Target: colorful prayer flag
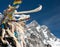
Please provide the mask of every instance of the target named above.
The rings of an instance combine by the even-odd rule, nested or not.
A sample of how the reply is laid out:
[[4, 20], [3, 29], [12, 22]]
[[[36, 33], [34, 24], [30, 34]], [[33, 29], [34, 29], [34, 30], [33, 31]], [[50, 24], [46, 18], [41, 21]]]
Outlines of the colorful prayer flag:
[[13, 5], [20, 4], [23, 2], [21, 0], [16, 0], [12, 3], [15, 4]]

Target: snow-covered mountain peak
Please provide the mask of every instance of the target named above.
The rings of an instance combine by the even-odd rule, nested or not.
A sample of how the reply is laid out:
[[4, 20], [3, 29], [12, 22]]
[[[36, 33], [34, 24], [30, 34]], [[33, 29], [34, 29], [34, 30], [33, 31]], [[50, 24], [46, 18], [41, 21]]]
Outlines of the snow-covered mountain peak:
[[49, 43], [49, 46], [54, 47], [60, 47], [60, 39], [59, 39], [52, 33], [51, 32], [47, 26], [43, 25], [41, 27], [40, 23], [39, 25], [35, 20], [33, 21], [29, 24], [25, 26], [27, 27], [29, 32], [30, 32], [31, 35], [31, 33], [36, 36], [38, 37], [36, 38], [38, 38], [47, 46]]

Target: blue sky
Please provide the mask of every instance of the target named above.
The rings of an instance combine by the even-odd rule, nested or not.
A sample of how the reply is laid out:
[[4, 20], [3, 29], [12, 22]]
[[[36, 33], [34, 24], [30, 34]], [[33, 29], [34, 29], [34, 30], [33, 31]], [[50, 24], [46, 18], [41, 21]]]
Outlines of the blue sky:
[[[31, 22], [32, 20], [36, 20], [40, 25], [44, 25], [48, 26], [48, 27], [54, 35], [58, 37], [59, 39], [60, 37], [60, 0], [21, 0], [23, 1], [22, 4], [21, 4], [19, 9], [17, 10], [20, 11], [21, 11], [33, 9], [39, 6], [40, 3], [43, 7], [41, 11], [40, 12], [29, 14], [31, 15], [31, 19], [28, 21]], [[0, 0], [0, 12], [4, 12], [2, 11], [7, 8], [9, 4], [10, 4], [14, 1], [12, 0], [5, 0], [7, 1], [3, 0]]]

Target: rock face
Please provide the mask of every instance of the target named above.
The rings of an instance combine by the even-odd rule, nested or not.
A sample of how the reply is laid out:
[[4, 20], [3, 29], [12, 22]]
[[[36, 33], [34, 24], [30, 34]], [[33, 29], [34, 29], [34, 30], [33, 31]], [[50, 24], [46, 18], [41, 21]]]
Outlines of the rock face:
[[28, 29], [26, 33], [26, 34], [28, 38], [28, 42], [27, 42], [29, 45], [29, 47], [45, 47], [44, 42], [43, 44], [42, 39], [40, 39], [39, 33], [37, 29], [37, 26], [39, 29], [40, 25], [35, 21], [34, 21], [29, 24], [25, 26], [28, 28]]
[[[57, 38], [51, 33], [47, 26], [43, 25], [41, 27], [35, 20], [30, 23], [30, 24], [26, 25], [27, 28], [28, 28], [27, 32], [26, 33], [27, 36], [28, 36], [29, 39], [28, 40], [27, 44], [29, 43], [29, 45], [30, 47], [59, 47], [60, 46], [60, 39]], [[57, 44], [53, 44], [54, 42], [57, 42]], [[57, 46], [54, 46], [57, 45]], [[59, 41], [58, 40], [59, 40]], [[53, 42], [52, 41], [53, 41]], [[53, 45], [52, 44], [53, 44]]]

